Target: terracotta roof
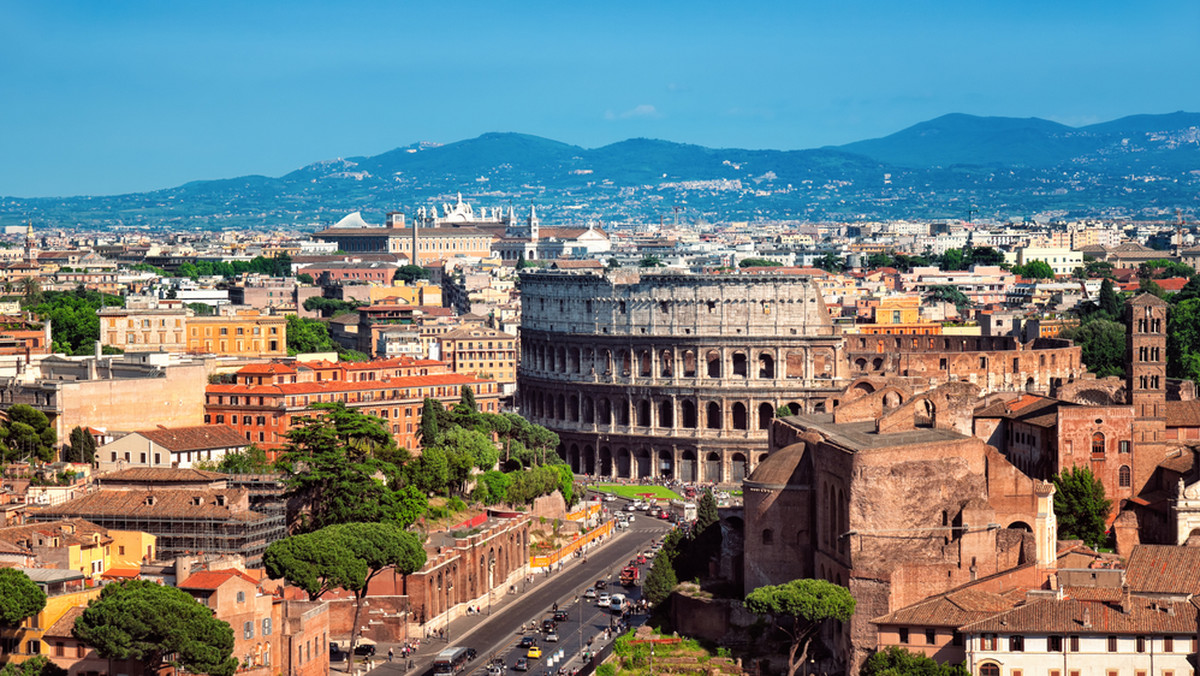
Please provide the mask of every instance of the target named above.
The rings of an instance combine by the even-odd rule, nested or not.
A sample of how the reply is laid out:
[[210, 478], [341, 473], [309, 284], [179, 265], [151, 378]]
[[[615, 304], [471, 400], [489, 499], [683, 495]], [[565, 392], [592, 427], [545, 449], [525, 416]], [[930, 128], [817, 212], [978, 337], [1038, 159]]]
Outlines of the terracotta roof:
[[1166, 400], [1165, 417], [1167, 427], [1200, 427], [1200, 400], [1182, 401]]
[[1064, 586], [1063, 590], [1065, 597], [1080, 601], [1120, 602], [1122, 596], [1122, 592], [1120, 588], [1114, 587], [1098, 587]]
[[962, 633], [991, 633], [1014, 634], [1020, 633], [1107, 634], [1195, 634], [1198, 626], [1196, 606], [1186, 601], [1164, 602], [1135, 597], [1127, 614], [1113, 605], [1100, 602], [1069, 599], [1052, 599], [1040, 600], [962, 627]]
[[95, 543], [94, 535], [99, 535], [101, 545], [112, 542], [107, 529], [81, 518], [67, 518], [55, 521], [34, 523], [0, 528], [0, 551], [8, 551], [12, 553], [32, 554], [33, 539], [39, 535], [45, 538], [58, 538], [61, 546]]
[[556, 260], [551, 263], [551, 268], [560, 269], [604, 269], [604, 264], [597, 260]]
[[174, 468], [162, 467], [158, 468], [142, 467], [136, 467], [103, 474], [100, 478], [105, 482], [183, 482], [210, 483], [214, 481], [228, 479], [225, 474], [192, 468]]
[[1195, 594], [1200, 593], [1200, 549], [1187, 547], [1164, 545], [1138, 545], [1133, 550], [1126, 569], [1126, 581], [1134, 593], [1156, 593]]
[[1005, 402], [998, 402], [977, 411], [975, 416], [979, 418], [1002, 418], [1019, 421], [1032, 425], [1051, 428], [1057, 426], [1057, 411], [1060, 406], [1071, 406], [1069, 402], [1033, 395], [1026, 394], [1014, 400]]
[[43, 636], [48, 637], [61, 638], [74, 638], [73, 631], [75, 624], [75, 620], [80, 618], [87, 607], [85, 603], [84, 605], [70, 607], [51, 627], [44, 632]]
[[177, 585], [181, 589], [192, 589], [215, 590], [232, 578], [240, 578], [257, 586], [257, 581], [242, 572], [235, 569], [224, 570], [196, 572]]
[[102, 574], [102, 578], [111, 579], [134, 579], [140, 577], [141, 572], [140, 568], [110, 568]]
[[1189, 281], [1187, 278], [1177, 277], [1171, 278], [1153, 280], [1159, 287], [1168, 292], [1179, 292]]
[[247, 365], [238, 370], [237, 374], [291, 374], [296, 373], [295, 369], [287, 365], [276, 362], [264, 363]]
[[[246, 489], [197, 489], [193, 490], [173, 488], [153, 490], [117, 490], [105, 489], [41, 510], [38, 514], [89, 517], [95, 518], [115, 516], [127, 516], [133, 519], [142, 518], [163, 518], [180, 517], [200, 519], [233, 520], [253, 520], [262, 516], [255, 512], [235, 510], [235, 506], [244, 503]], [[225, 505], [217, 504], [218, 496], [224, 496]], [[200, 504], [195, 504], [197, 497]]]
[[351, 382], [343, 380], [256, 386], [250, 386], [239, 384], [219, 384], [207, 386], [206, 392], [218, 394], [245, 394], [256, 395], [261, 394], [290, 395], [319, 394], [359, 391], [446, 385], [476, 384], [484, 381], [473, 376], [451, 373], [420, 376], [407, 376], [388, 378], [372, 381], [361, 381]]
[[874, 624], [892, 624], [957, 627], [988, 618], [997, 613], [1009, 610], [1015, 606], [1019, 599], [974, 589], [963, 589], [933, 597], [872, 620]]
[[197, 426], [170, 428], [161, 427], [156, 429], [136, 431], [135, 433], [172, 452], [186, 452], [235, 447], [240, 448], [249, 444], [245, 437], [226, 425], [202, 425]]

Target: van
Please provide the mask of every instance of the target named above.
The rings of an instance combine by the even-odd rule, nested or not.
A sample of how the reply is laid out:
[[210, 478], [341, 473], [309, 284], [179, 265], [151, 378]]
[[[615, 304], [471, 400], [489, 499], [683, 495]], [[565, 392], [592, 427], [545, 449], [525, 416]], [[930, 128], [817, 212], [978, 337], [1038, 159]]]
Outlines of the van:
[[629, 602], [626, 596], [618, 593], [610, 596], [608, 607], [613, 614], [620, 614], [629, 608]]

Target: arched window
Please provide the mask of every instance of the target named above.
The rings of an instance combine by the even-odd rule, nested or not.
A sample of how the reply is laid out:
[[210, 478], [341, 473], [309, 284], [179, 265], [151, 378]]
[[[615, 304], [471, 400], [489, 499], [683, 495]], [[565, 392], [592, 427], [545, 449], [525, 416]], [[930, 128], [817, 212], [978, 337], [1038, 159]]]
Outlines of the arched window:
[[707, 404], [706, 427], [709, 429], [722, 429], [721, 408], [719, 404], [715, 402], [711, 402]]
[[999, 666], [993, 663], [980, 665], [979, 676], [1000, 676], [1000, 670]]
[[773, 531], [770, 529], [764, 529], [762, 532], [762, 545], [771, 545], [773, 542]]
[[1131, 487], [1131, 468], [1127, 465], [1122, 465], [1119, 469], [1119, 487]]
[[1104, 434], [1100, 432], [1097, 432], [1092, 435], [1092, 454], [1093, 458], [1103, 458], [1106, 450], [1105, 445], [1105, 438]]

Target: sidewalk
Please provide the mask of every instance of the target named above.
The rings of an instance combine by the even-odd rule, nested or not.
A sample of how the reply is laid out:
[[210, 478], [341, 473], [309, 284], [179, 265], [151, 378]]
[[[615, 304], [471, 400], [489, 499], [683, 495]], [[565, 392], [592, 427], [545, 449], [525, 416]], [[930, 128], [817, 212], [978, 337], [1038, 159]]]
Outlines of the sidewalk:
[[[430, 667], [435, 656], [449, 645], [462, 645], [477, 630], [504, 612], [509, 606], [528, 592], [539, 589], [556, 579], [559, 572], [567, 570], [568, 566], [564, 566], [550, 574], [542, 572], [529, 574], [530, 581], [525, 584], [517, 583], [517, 593], [505, 593], [502, 598], [492, 603], [490, 615], [486, 613], [487, 604], [480, 605], [486, 612], [480, 615], [464, 615], [450, 621], [451, 644], [441, 638], [422, 638], [419, 649], [405, 661], [398, 656], [401, 643], [379, 643], [372, 665], [366, 673], [376, 676], [391, 676], [408, 673], [421, 674]], [[617, 532], [589, 550], [605, 549], [622, 538], [629, 530]], [[331, 672], [345, 673], [346, 662], [331, 663]], [[478, 661], [485, 655], [480, 655], [476, 663], [472, 663], [472, 670], [486, 666], [486, 660]], [[387, 649], [393, 649], [397, 653], [392, 662], [388, 662]], [[431, 624], [426, 627], [430, 630], [445, 629], [445, 623], [440, 623], [435, 627]]]

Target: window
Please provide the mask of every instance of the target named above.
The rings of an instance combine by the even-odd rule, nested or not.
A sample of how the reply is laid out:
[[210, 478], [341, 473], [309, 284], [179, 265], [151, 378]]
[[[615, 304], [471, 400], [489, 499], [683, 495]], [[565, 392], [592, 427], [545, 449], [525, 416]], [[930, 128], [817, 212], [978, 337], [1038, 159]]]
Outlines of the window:
[[981, 665], [979, 671], [980, 676], [1000, 676], [1000, 670], [999, 666], [993, 663]]
[[271, 633], [271, 618], [264, 618], [262, 621], [262, 625], [261, 636], [269, 636]]
[[899, 642], [902, 644], [908, 644], [910, 640], [909, 635], [909, 628], [903, 627], [898, 629], [899, 637]]
[[1080, 639], [1078, 635], [1072, 635], [1069, 640], [1071, 652], [1080, 652]]
[[936, 630], [932, 629], [925, 629], [925, 639], [927, 645], [936, 645]]
[[245, 601], [245, 593], [244, 591], [240, 591], [238, 592], [237, 593], [237, 603], [244, 603]]
[[[773, 543], [773, 531], [770, 529], [764, 529], [762, 532], [762, 544], [769, 545]], [[901, 631], [907, 631], [906, 629]]]
[[1163, 651], [1169, 653], [1174, 651], [1174, 636], [1163, 636]]
[[1009, 637], [1009, 652], [1024, 652], [1024, 637], [1020, 635], [1014, 635]]
[[124, 556], [125, 554], [125, 547], [120, 545], [118, 547], [118, 552], [119, 556]]
[[1136, 652], [1141, 653], [1146, 652], [1146, 636], [1136, 636]]
[[245, 639], [249, 639], [253, 638], [254, 633], [254, 625], [253, 621], [245, 621], [243, 627], [243, 634]]
[[1126, 454], [1130, 453], [1130, 440], [1120, 440], [1119, 443], [1119, 453]]
[[1111, 635], [1107, 637], [1107, 648], [1108, 652], [1117, 652], [1117, 637]]
[[981, 650], [988, 651], [995, 651], [997, 648], [997, 636], [994, 634], [982, 634], [981, 639]]
[[1131, 468], [1127, 465], [1122, 465], [1119, 469], [1119, 487], [1131, 487]]
[[1092, 435], [1092, 455], [1093, 459], [1103, 459], [1105, 452], [1105, 437], [1103, 433], [1097, 432]]

